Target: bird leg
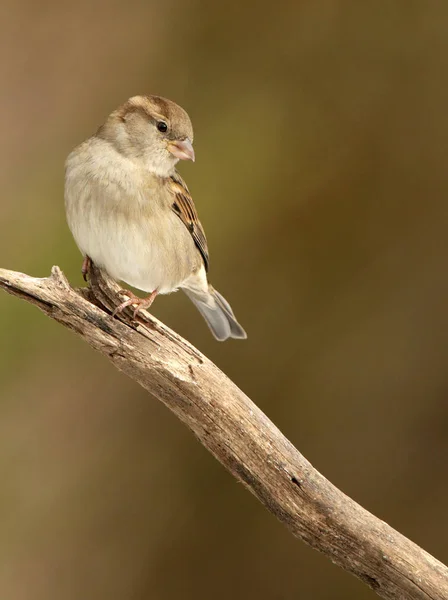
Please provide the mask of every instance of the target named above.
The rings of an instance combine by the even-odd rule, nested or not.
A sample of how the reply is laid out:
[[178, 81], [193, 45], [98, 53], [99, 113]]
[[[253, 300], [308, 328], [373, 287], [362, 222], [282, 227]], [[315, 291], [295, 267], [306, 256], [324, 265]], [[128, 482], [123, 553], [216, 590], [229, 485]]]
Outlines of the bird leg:
[[92, 264], [92, 261], [89, 256], [86, 255], [83, 261], [81, 270], [84, 281], [88, 282], [87, 281], [87, 276], [89, 275]]
[[126, 307], [131, 306], [137, 306], [133, 312], [133, 318], [136, 319], [138, 314], [141, 310], [147, 310], [151, 306], [155, 299], [158, 293], [157, 289], [150, 293], [146, 298], [141, 298], [137, 296], [131, 292], [127, 290], [122, 290], [121, 293], [129, 298], [129, 299], [120, 304], [112, 313], [112, 317], [114, 317], [118, 314], [122, 312]]

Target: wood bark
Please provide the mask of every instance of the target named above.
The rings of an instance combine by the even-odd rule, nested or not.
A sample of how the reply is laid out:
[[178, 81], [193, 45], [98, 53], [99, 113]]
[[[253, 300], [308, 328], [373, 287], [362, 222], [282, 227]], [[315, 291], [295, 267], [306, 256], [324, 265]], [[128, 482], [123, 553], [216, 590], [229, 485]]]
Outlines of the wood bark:
[[114, 319], [109, 315], [118, 302], [118, 286], [94, 267], [91, 273], [90, 288], [72, 289], [59, 267], [54, 267], [49, 278], [34, 278], [24, 274], [0, 269], [0, 286], [8, 292], [36, 305], [49, 316], [78, 334], [94, 348], [106, 356], [119, 369], [137, 382], [162, 402], [187, 425], [204, 446], [276, 516], [296, 536], [360, 579], [383, 598], [410, 600], [448, 600], [448, 568], [414, 543], [360, 506], [333, 485], [310, 464], [256, 405], [208, 359], [189, 343], [146, 312], [143, 323], [135, 323], [128, 312]]

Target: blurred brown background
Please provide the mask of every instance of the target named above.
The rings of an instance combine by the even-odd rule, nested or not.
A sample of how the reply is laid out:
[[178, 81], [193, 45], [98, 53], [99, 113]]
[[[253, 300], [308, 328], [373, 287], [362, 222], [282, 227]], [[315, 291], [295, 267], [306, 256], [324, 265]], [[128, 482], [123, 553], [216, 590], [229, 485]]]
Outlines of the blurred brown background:
[[[109, 112], [134, 93], [156, 93], [174, 99], [188, 110], [195, 126], [196, 164], [181, 165], [209, 238], [212, 283], [228, 297], [250, 337], [247, 342], [216, 343], [190, 301], [181, 293], [156, 300], [154, 313], [200, 348], [249, 394], [319, 470], [351, 497], [447, 563], [448, 353], [448, 166], [448, 5], [437, 0], [392, 2], [336, 0], [250, 3], [214, 3], [203, 0], [42, 2], [3, 0], [0, 10], [1, 137], [0, 148], [1, 214], [0, 265], [44, 277], [58, 263], [75, 285], [81, 284], [81, 258], [65, 223], [63, 200], [63, 162], [71, 148], [93, 132]], [[222, 469], [183, 426], [163, 407], [74, 336], [31, 307], [1, 293], [0, 298], [0, 597], [8, 600], [273, 599], [373, 599], [374, 593], [295, 539]]]

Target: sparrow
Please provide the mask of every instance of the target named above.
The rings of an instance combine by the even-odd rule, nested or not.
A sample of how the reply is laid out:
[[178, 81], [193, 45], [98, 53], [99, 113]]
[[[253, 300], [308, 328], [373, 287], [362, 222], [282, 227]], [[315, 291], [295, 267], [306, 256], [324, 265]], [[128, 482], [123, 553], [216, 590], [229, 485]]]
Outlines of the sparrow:
[[128, 100], [110, 115], [96, 133], [74, 149], [67, 158], [65, 168], [65, 202], [67, 221], [76, 243], [84, 257], [82, 272], [86, 279], [92, 261], [116, 281], [121, 281], [147, 293], [148, 297], [140, 298], [125, 289], [121, 293], [128, 298], [114, 310], [113, 317], [127, 306], [135, 307], [133, 314], [135, 319], [140, 311], [149, 308], [158, 294], [167, 294], [182, 289], [199, 310], [216, 339], [221, 341], [231, 338], [246, 339], [246, 333], [237, 321], [228, 301], [208, 283], [209, 254], [206, 237], [188, 188], [175, 167], [179, 160], [195, 160], [192, 124], [187, 112], [173, 101], [157, 96], [135, 96]]

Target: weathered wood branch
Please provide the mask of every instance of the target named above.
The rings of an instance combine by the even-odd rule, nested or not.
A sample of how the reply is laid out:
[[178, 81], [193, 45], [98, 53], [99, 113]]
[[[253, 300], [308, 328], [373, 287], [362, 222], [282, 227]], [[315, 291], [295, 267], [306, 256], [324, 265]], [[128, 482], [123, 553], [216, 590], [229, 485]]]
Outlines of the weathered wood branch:
[[206, 448], [272, 512], [295, 535], [362, 580], [383, 598], [414, 600], [421, 599], [448, 600], [448, 569], [425, 551], [364, 509], [334, 486], [315, 469], [236, 385], [194, 347], [149, 314], [147, 324], [135, 323], [126, 314], [118, 320], [110, 317], [109, 311], [117, 305], [118, 286], [94, 268], [91, 277], [91, 289], [73, 290], [60, 269], [54, 266], [50, 278], [38, 279], [19, 273], [0, 269], [0, 286], [10, 293], [36, 305], [49, 316], [80, 335], [94, 348], [108, 357], [115, 366], [141, 385], [173, 411], [193, 432]]

